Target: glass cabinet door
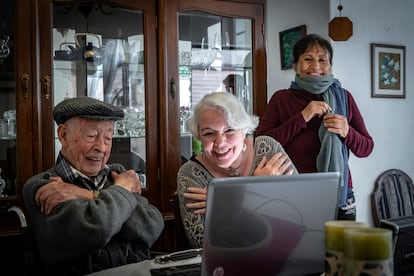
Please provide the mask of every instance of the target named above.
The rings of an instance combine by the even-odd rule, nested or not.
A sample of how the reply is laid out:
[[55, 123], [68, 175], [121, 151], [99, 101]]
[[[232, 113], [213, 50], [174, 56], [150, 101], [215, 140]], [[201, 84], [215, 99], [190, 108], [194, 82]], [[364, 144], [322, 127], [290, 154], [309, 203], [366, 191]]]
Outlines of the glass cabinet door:
[[248, 113], [259, 115], [263, 112], [267, 101], [263, 27], [263, 6], [259, 4], [224, 1], [199, 1], [181, 0], [176, 2], [177, 10], [177, 24], [172, 21], [168, 25], [178, 30], [176, 56], [177, 54], [177, 69], [171, 67], [170, 71], [173, 78], [177, 75], [179, 91], [179, 126], [181, 157], [185, 160], [201, 151], [199, 141], [194, 141], [185, 126], [185, 122], [191, 114], [194, 106], [205, 95], [214, 91], [226, 91], [237, 96], [244, 105]]
[[16, 69], [14, 60], [15, 54], [15, 20], [14, 16], [16, 11], [15, 2], [11, 0], [7, 0], [2, 4], [6, 6], [0, 12], [0, 197], [5, 198], [16, 195], [17, 191], [16, 180], [16, 137], [17, 133], [16, 122], [16, 90], [15, 71]]
[[[147, 142], [147, 137], [156, 136], [157, 129], [148, 129], [147, 125], [156, 124], [157, 118], [157, 104], [156, 82], [152, 79], [156, 77], [156, 47], [148, 47], [149, 43], [155, 44], [155, 34], [154, 25], [144, 21], [147, 15], [153, 15], [155, 11], [154, 2], [138, 3], [131, 1], [123, 0], [110, 2], [60, 1], [53, 1], [51, 6], [50, 31], [50, 50], [51, 78], [50, 109], [66, 98], [85, 96], [96, 98], [122, 108], [125, 113], [125, 119], [116, 122], [112, 146], [112, 151], [109, 163], [121, 163], [128, 169], [134, 169], [137, 173], [144, 174], [147, 179], [156, 179], [157, 172], [155, 167], [148, 166], [148, 156], [156, 154], [156, 148]], [[53, 131], [54, 156], [58, 156], [60, 145], [56, 132], [56, 125], [52, 122], [55, 127]], [[148, 190], [150, 181], [142, 181], [144, 193], [152, 193]], [[47, 38], [46, 30], [41, 34]], [[155, 21], [155, 15], [151, 19]], [[45, 101], [47, 96], [43, 95]]]
[[[160, 136], [161, 141], [170, 141], [167, 147], [163, 148], [161, 159], [161, 183], [166, 183], [174, 181], [171, 185], [164, 187], [165, 194], [173, 195], [176, 190], [176, 178], [180, 165], [201, 150], [199, 142], [194, 139], [185, 127], [185, 121], [191, 113], [194, 106], [205, 94], [214, 91], [228, 91], [238, 96], [243, 102], [249, 112], [259, 115], [264, 111], [267, 102], [266, 79], [266, 62], [264, 38], [264, 1], [173, 0], [162, 0], [159, 29], [160, 33], [166, 34], [166, 38], [159, 41], [160, 63], [163, 80], [160, 84], [160, 101], [165, 112], [160, 114], [161, 131]], [[170, 195], [170, 202], [174, 201]]]
[[33, 117], [33, 102], [36, 95], [36, 81], [34, 77], [34, 70], [32, 64], [32, 53], [34, 49], [31, 38], [32, 30], [32, 20], [30, 6], [34, 3], [29, 0], [7, 0], [2, 2], [2, 8], [0, 12], [0, 170], [0, 206], [5, 203], [24, 207], [21, 195], [23, 185], [28, 178], [33, 175], [36, 162], [34, 157], [34, 149], [38, 139], [33, 132], [33, 122], [37, 121]]
[[253, 113], [252, 96], [253, 81], [252, 76], [252, 20], [243, 18], [220, 16], [212, 13], [199, 11], [187, 11], [179, 13], [179, 47], [178, 51], [179, 59], [180, 114], [181, 152], [186, 159], [190, 158], [193, 153], [198, 153], [199, 148], [193, 147], [193, 142], [185, 127], [185, 123], [192, 111], [193, 106], [206, 94], [216, 91], [226, 91], [237, 96], [244, 105], [247, 112]]

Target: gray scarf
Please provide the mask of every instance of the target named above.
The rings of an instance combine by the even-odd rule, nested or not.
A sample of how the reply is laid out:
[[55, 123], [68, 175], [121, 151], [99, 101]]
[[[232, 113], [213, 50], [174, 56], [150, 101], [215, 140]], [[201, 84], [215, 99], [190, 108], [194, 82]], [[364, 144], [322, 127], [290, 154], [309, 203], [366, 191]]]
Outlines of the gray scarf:
[[[319, 130], [319, 136], [321, 143], [320, 151], [317, 157], [317, 170], [320, 172], [338, 172], [341, 174], [340, 189], [340, 193], [338, 203], [338, 207], [343, 207], [347, 205], [346, 201], [348, 192], [348, 150], [346, 145], [341, 140], [338, 134], [328, 132], [322, 123]], [[330, 76], [314, 77], [303, 77], [296, 75], [295, 80], [292, 84], [291, 87], [295, 89], [303, 89], [313, 94], [322, 94], [324, 100], [332, 109], [332, 114], [339, 114], [348, 117], [347, 114], [348, 107], [347, 96], [345, 92], [342, 88], [340, 82], [331, 75]]]

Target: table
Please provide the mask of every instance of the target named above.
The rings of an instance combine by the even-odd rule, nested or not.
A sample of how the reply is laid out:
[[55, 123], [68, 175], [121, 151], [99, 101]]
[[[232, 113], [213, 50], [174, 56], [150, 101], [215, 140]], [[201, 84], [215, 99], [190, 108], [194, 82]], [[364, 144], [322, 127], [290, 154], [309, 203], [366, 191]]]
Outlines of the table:
[[151, 276], [150, 269], [157, 268], [173, 266], [184, 265], [197, 263], [201, 263], [201, 256], [191, 258], [187, 259], [178, 261], [169, 262], [165, 264], [161, 264], [155, 263], [153, 259], [121, 266], [108, 269], [93, 273], [85, 275], [86, 276], [112, 276], [116, 275], [129, 276]]

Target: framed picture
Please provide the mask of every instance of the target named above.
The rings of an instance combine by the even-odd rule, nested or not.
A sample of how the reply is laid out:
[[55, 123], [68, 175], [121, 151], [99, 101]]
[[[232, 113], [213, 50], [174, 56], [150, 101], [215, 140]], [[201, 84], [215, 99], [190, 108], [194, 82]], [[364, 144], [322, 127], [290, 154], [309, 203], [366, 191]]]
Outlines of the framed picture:
[[281, 65], [281, 69], [284, 70], [291, 69], [292, 67], [293, 55], [292, 51], [295, 44], [298, 40], [306, 35], [306, 25], [302, 25], [297, 27], [289, 29], [279, 32], [280, 50]]
[[372, 97], [383, 98], [405, 98], [405, 46], [401, 46], [371, 43], [371, 67]]

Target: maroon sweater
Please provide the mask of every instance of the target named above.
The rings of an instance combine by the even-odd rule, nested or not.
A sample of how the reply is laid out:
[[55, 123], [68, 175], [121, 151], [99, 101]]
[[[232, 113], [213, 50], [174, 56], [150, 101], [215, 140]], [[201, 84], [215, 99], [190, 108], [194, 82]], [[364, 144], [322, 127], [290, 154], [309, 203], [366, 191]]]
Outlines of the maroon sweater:
[[[322, 94], [316, 95], [303, 90], [295, 90], [291, 88], [277, 91], [273, 94], [260, 121], [260, 123], [256, 131], [256, 135], [268, 135], [275, 138], [282, 145], [289, 156], [300, 173], [317, 172], [316, 159], [320, 149], [320, 142], [318, 132], [320, 126], [322, 122], [322, 118], [315, 117], [306, 124], [301, 112], [310, 101], [314, 100], [323, 101]], [[348, 114], [349, 132], [346, 138], [342, 139], [352, 153], [358, 157], [366, 157], [372, 152], [374, 143], [365, 126], [364, 121], [354, 99], [350, 93], [346, 91], [348, 99]], [[348, 187], [352, 187], [352, 180], [350, 172], [348, 170]]]

